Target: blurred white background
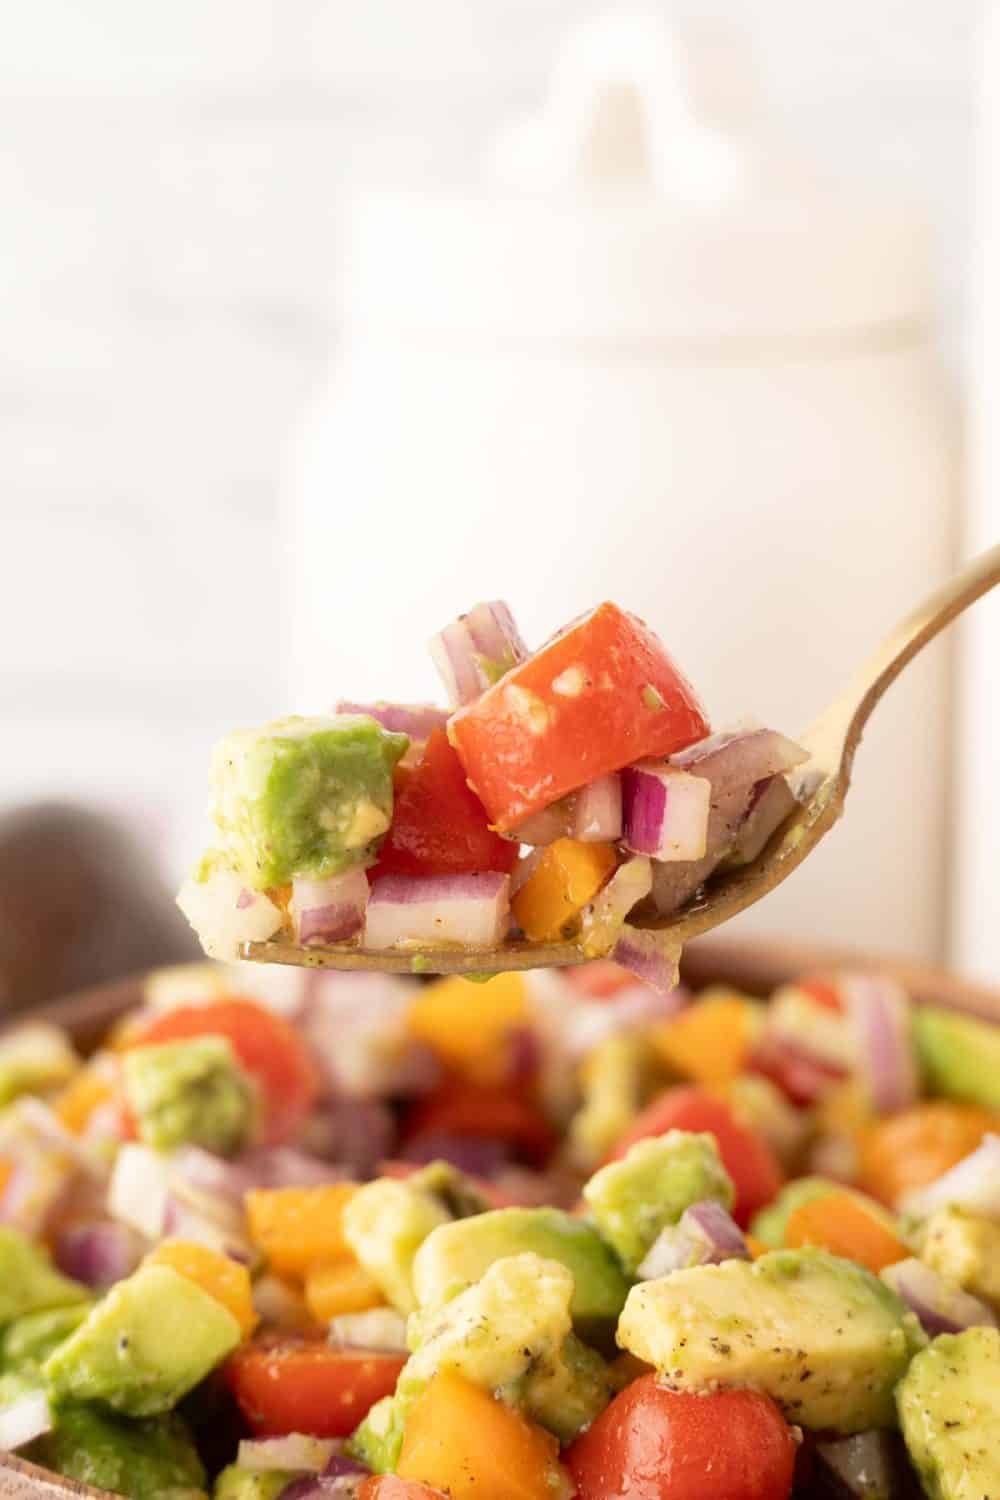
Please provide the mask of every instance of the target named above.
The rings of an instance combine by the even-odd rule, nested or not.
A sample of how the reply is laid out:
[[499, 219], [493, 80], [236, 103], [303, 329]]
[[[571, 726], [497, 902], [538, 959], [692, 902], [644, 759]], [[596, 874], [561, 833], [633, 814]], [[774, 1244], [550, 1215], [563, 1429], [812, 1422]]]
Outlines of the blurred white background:
[[[6, 10], [0, 41], [0, 279], [4, 291], [0, 367], [0, 492], [6, 525], [0, 612], [0, 663], [4, 704], [0, 796], [7, 803], [42, 793], [74, 794], [128, 810], [176, 869], [189, 853], [203, 802], [207, 743], [225, 727], [272, 715], [282, 704], [282, 561], [276, 518], [278, 485], [290, 430], [328, 361], [336, 336], [330, 297], [341, 192], [353, 182], [457, 180], [474, 176], [486, 139], [500, 121], [539, 96], [560, 33], [592, 6], [560, 0], [174, 0], [167, 6], [120, 0], [35, 0]], [[708, 7], [662, 7], [667, 14], [718, 16], [748, 29], [768, 89], [799, 139], [847, 176], [893, 181], [928, 206], [935, 225], [942, 343], [959, 376], [966, 352], [977, 0], [731, 0]]]

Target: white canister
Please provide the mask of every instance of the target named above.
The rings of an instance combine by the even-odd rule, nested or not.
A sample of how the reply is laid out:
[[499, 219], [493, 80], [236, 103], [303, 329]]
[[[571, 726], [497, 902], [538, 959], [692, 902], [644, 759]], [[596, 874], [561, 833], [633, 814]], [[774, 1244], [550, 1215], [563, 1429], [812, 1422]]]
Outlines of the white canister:
[[[546, 110], [504, 134], [489, 183], [470, 193], [381, 192], [356, 203], [347, 221], [340, 284], [342, 337], [332, 369], [297, 444], [289, 487], [292, 702], [312, 708], [338, 697], [431, 697], [438, 691], [423, 643], [442, 623], [481, 598], [506, 597], [530, 642], [607, 596], [647, 618], [701, 689], [717, 724], [751, 713], [792, 734], [804, 727], [882, 632], [947, 570], [952, 556], [954, 423], [929, 334], [929, 277], [922, 225], [891, 195], [840, 191], [806, 168], [756, 115], [738, 72], [680, 47], [658, 19], [642, 16], [593, 22], [569, 39]], [[948, 798], [947, 653], [937, 647], [892, 692], [865, 737], [847, 820], [795, 879], [740, 923], [746, 927], [939, 957], [944, 944]]]

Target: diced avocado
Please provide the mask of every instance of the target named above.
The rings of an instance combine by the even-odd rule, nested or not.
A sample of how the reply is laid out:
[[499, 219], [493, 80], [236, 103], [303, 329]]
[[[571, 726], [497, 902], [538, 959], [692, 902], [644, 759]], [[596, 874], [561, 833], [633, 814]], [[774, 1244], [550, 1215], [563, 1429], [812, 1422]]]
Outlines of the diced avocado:
[[214, 812], [222, 859], [258, 891], [285, 884], [296, 876], [325, 879], [369, 858], [376, 840], [388, 830], [393, 808], [393, 770], [409, 744], [406, 736], [385, 731], [373, 718], [343, 714], [326, 718], [289, 717], [253, 730], [235, 731], [215, 748], [212, 765]]
[[956, 1335], [942, 1335], [914, 1358], [896, 1393], [899, 1418], [907, 1450], [932, 1500], [992, 1500], [1000, 1491], [1000, 1329], [975, 1327]]
[[632, 1288], [619, 1324], [618, 1339], [622, 1347], [656, 1368], [674, 1388], [698, 1392], [722, 1386], [748, 1386], [768, 1392], [782, 1407], [789, 1421], [806, 1427], [846, 1433], [893, 1424], [893, 1391], [915, 1351], [927, 1342], [915, 1318], [895, 1294], [868, 1270], [819, 1249], [772, 1251], [752, 1263], [736, 1260], [684, 1270]]
[[544, 1362], [526, 1374], [521, 1387], [520, 1402], [533, 1419], [557, 1436], [562, 1444], [568, 1444], [597, 1417], [609, 1403], [614, 1392], [609, 1365], [596, 1351], [572, 1334], [563, 1342], [558, 1359]]
[[915, 1007], [913, 1018], [913, 1033], [924, 1080], [929, 1092], [960, 1100], [1000, 1112], [1000, 1025], [930, 1006]]
[[606, 1157], [629, 1126], [645, 1102], [655, 1081], [663, 1077], [659, 1059], [647, 1038], [636, 1032], [611, 1036], [598, 1043], [588, 1054], [580, 1069], [582, 1105], [570, 1122], [568, 1144], [573, 1163], [584, 1170], [589, 1170]]
[[217, 1300], [192, 1281], [164, 1265], [152, 1265], [116, 1284], [80, 1327], [51, 1354], [43, 1366], [43, 1375], [57, 1398], [101, 1401], [133, 1417], [166, 1413], [240, 1342], [240, 1327], [234, 1316]]
[[295, 1472], [276, 1470], [269, 1471], [246, 1469], [235, 1463], [222, 1470], [216, 1478], [212, 1493], [212, 1500], [277, 1500], [284, 1490], [296, 1477]]
[[376, 1474], [393, 1473], [396, 1467], [403, 1441], [405, 1426], [405, 1408], [398, 1396], [386, 1396], [372, 1406], [365, 1418], [348, 1440], [346, 1450], [349, 1456], [364, 1464]]
[[86, 1301], [90, 1295], [88, 1289], [64, 1276], [53, 1267], [46, 1250], [12, 1228], [0, 1227], [0, 1325], [29, 1313]]
[[937, 1272], [966, 1291], [1000, 1307], [1000, 1223], [952, 1206], [937, 1211], [928, 1218], [919, 1230], [918, 1245], [920, 1257]]
[[618, 1319], [630, 1286], [614, 1254], [591, 1224], [555, 1208], [511, 1208], [492, 1211], [436, 1228], [421, 1245], [413, 1264], [413, 1288], [420, 1307], [442, 1304], [473, 1283], [497, 1260], [528, 1251], [566, 1266], [575, 1280], [570, 1312], [578, 1331], [594, 1332]]
[[204, 1469], [185, 1423], [176, 1415], [139, 1420], [125, 1419], [94, 1406], [70, 1402], [58, 1407], [54, 1431], [32, 1444], [27, 1454], [32, 1460], [71, 1479], [136, 1500], [195, 1500], [205, 1494], [206, 1482]]
[[733, 1185], [720, 1160], [715, 1138], [711, 1135], [674, 1130], [636, 1143], [623, 1158], [600, 1169], [584, 1186], [583, 1193], [601, 1232], [614, 1248], [628, 1273], [635, 1272], [663, 1228], [676, 1223], [688, 1205], [711, 1198], [730, 1208], [734, 1200]]
[[205, 1036], [187, 1040], [137, 1047], [125, 1053], [122, 1066], [125, 1092], [143, 1142], [157, 1150], [169, 1151], [186, 1144], [194, 1144], [221, 1155], [232, 1155], [253, 1138], [258, 1116], [256, 1088], [239, 1064], [229, 1040], [221, 1036]]
[[485, 1212], [490, 1206], [489, 1201], [473, 1180], [449, 1162], [442, 1160], [435, 1160], [406, 1179], [410, 1185], [430, 1193], [453, 1218], [462, 1219]]
[[4, 1330], [0, 1349], [5, 1370], [37, 1369], [60, 1343], [79, 1327], [89, 1314], [92, 1304], [88, 1302], [79, 1302], [70, 1305], [29, 1314], [15, 1320]]
[[789, 1218], [799, 1208], [835, 1193], [844, 1192], [843, 1185], [832, 1180], [818, 1176], [810, 1176], [797, 1179], [785, 1185], [771, 1203], [756, 1214], [750, 1225], [750, 1232], [753, 1237], [775, 1250], [783, 1247]]
[[0, 1107], [24, 1093], [35, 1093], [56, 1087], [68, 1081], [80, 1067], [80, 1061], [63, 1029], [46, 1023], [31, 1023], [18, 1028], [0, 1038]]
[[429, 1234], [440, 1225], [450, 1222], [450, 1215], [434, 1193], [407, 1180], [380, 1178], [361, 1187], [345, 1207], [343, 1219], [344, 1237], [357, 1258], [377, 1283], [390, 1303], [405, 1314], [417, 1307], [412, 1282], [413, 1261], [417, 1251]]

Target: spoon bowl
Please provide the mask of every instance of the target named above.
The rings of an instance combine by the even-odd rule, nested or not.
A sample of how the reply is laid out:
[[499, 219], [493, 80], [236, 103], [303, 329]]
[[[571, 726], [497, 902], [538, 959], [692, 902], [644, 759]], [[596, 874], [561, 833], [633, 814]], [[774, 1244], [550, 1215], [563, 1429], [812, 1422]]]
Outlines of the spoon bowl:
[[[810, 757], [793, 775], [800, 804], [751, 864], [713, 877], [675, 913], [634, 917], [629, 925], [651, 935], [664, 958], [676, 962], [685, 943], [719, 926], [767, 895], [799, 866], [841, 816], [850, 786], [855, 756], [870, 715], [897, 676], [920, 651], [965, 610], [1000, 582], [1000, 544], [978, 556], [897, 625], [799, 741]], [[242, 956], [253, 961], [332, 969], [408, 973], [487, 975], [508, 971], [586, 963], [590, 956], [577, 941], [542, 944], [516, 940], [493, 948], [421, 948], [375, 951], [345, 945], [301, 946], [284, 940], [245, 944]]]

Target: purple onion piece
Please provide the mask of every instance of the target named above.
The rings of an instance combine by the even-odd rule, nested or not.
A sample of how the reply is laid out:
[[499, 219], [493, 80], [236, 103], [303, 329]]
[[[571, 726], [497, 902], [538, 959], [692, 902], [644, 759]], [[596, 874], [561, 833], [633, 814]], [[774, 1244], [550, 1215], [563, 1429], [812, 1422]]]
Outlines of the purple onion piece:
[[374, 719], [390, 732], [405, 733], [415, 742], [426, 741], [434, 730], [445, 728], [449, 715], [446, 710], [430, 704], [404, 704], [388, 702], [378, 702], [365, 704], [339, 700], [334, 710], [338, 714], [363, 715]]
[[893, 1436], [885, 1430], [870, 1430], [846, 1437], [817, 1443], [814, 1448], [818, 1460], [855, 1500], [891, 1500], [896, 1491], [895, 1474], [895, 1449]]
[[474, 701], [505, 672], [527, 657], [528, 652], [508, 606], [500, 600], [477, 605], [466, 614], [446, 626], [429, 644], [430, 653], [445, 686], [450, 701], [455, 708]]
[[933, 1337], [941, 1333], [957, 1333], [974, 1326], [997, 1327], [997, 1319], [991, 1308], [978, 1299], [951, 1285], [935, 1271], [917, 1258], [910, 1258], [882, 1270], [882, 1279], [896, 1292], [915, 1314], [926, 1332]]
[[727, 1210], [717, 1201], [708, 1199], [690, 1206], [683, 1214], [680, 1223], [700, 1232], [713, 1259], [749, 1258], [749, 1251], [744, 1235]]
[[508, 1166], [511, 1160], [509, 1145], [498, 1139], [455, 1135], [444, 1132], [426, 1132], [413, 1137], [402, 1150], [402, 1159], [423, 1165], [436, 1161], [445, 1161], [460, 1171], [472, 1176], [489, 1179]]
[[496, 871], [465, 874], [425, 876], [384, 875], [374, 883], [367, 911], [364, 942], [368, 949], [383, 950], [409, 943], [428, 946], [455, 943], [468, 947], [496, 948], [503, 940], [509, 927], [509, 877]]
[[732, 847], [725, 860], [726, 866], [742, 866], [753, 862], [762, 852], [772, 837], [800, 804], [784, 775], [776, 775], [758, 782], [753, 790], [746, 815], [738, 830]]
[[861, 1071], [873, 1105], [878, 1113], [891, 1113], [906, 1108], [916, 1100], [920, 1085], [916, 1054], [912, 1038], [909, 1000], [901, 986], [888, 976], [851, 973], [841, 977], [840, 988], [857, 1041]]
[[293, 882], [289, 909], [297, 942], [306, 945], [347, 941], [361, 930], [369, 897], [369, 886], [365, 871], [359, 866], [325, 880], [296, 878]]
[[396, 1123], [391, 1110], [382, 1100], [371, 1098], [344, 1097], [331, 1099], [304, 1122], [301, 1133], [302, 1144], [312, 1156], [331, 1163], [351, 1177], [363, 1179], [372, 1175], [378, 1163], [392, 1155], [396, 1139]]
[[634, 853], [648, 855], [665, 862], [686, 862], [698, 860], [705, 856], [710, 808], [711, 785], [707, 779], [673, 768], [664, 762], [644, 761], [623, 770], [621, 774], [623, 817], [623, 843]]
[[573, 822], [573, 809], [569, 799], [560, 799], [528, 817], [507, 835], [511, 841], [539, 848], [546, 846], [565, 836], [569, 836]]
[[58, 1233], [53, 1247], [55, 1263], [64, 1274], [96, 1290], [103, 1290], [131, 1274], [141, 1261], [145, 1247], [139, 1236], [122, 1223], [110, 1221], [82, 1223], [66, 1227]]
[[599, 778], [576, 792], [571, 799], [571, 821], [569, 832], [572, 837], [583, 842], [615, 842], [623, 836], [623, 794], [621, 777], [614, 773]]
[[[679, 969], [676, 956], [664, 951], [661, 941], [656, 934], [625, 925], [611, 955], [612, 959], [654, 989], [665, 995], [673, 994], [678, 988]], [[682, 996], [678, 1004], [678, 1010], [684, 1004]]]
[[696, 1265], [718, 1264], [730, 1259], [750, 1259], [750, 1254], [744, 1236], [725, 1208], [715, 1200], [704, 1200], [687, 1208], [677, 1224], [663, 1229], [637, 1270], [641, 1279], [652, 1279]]

